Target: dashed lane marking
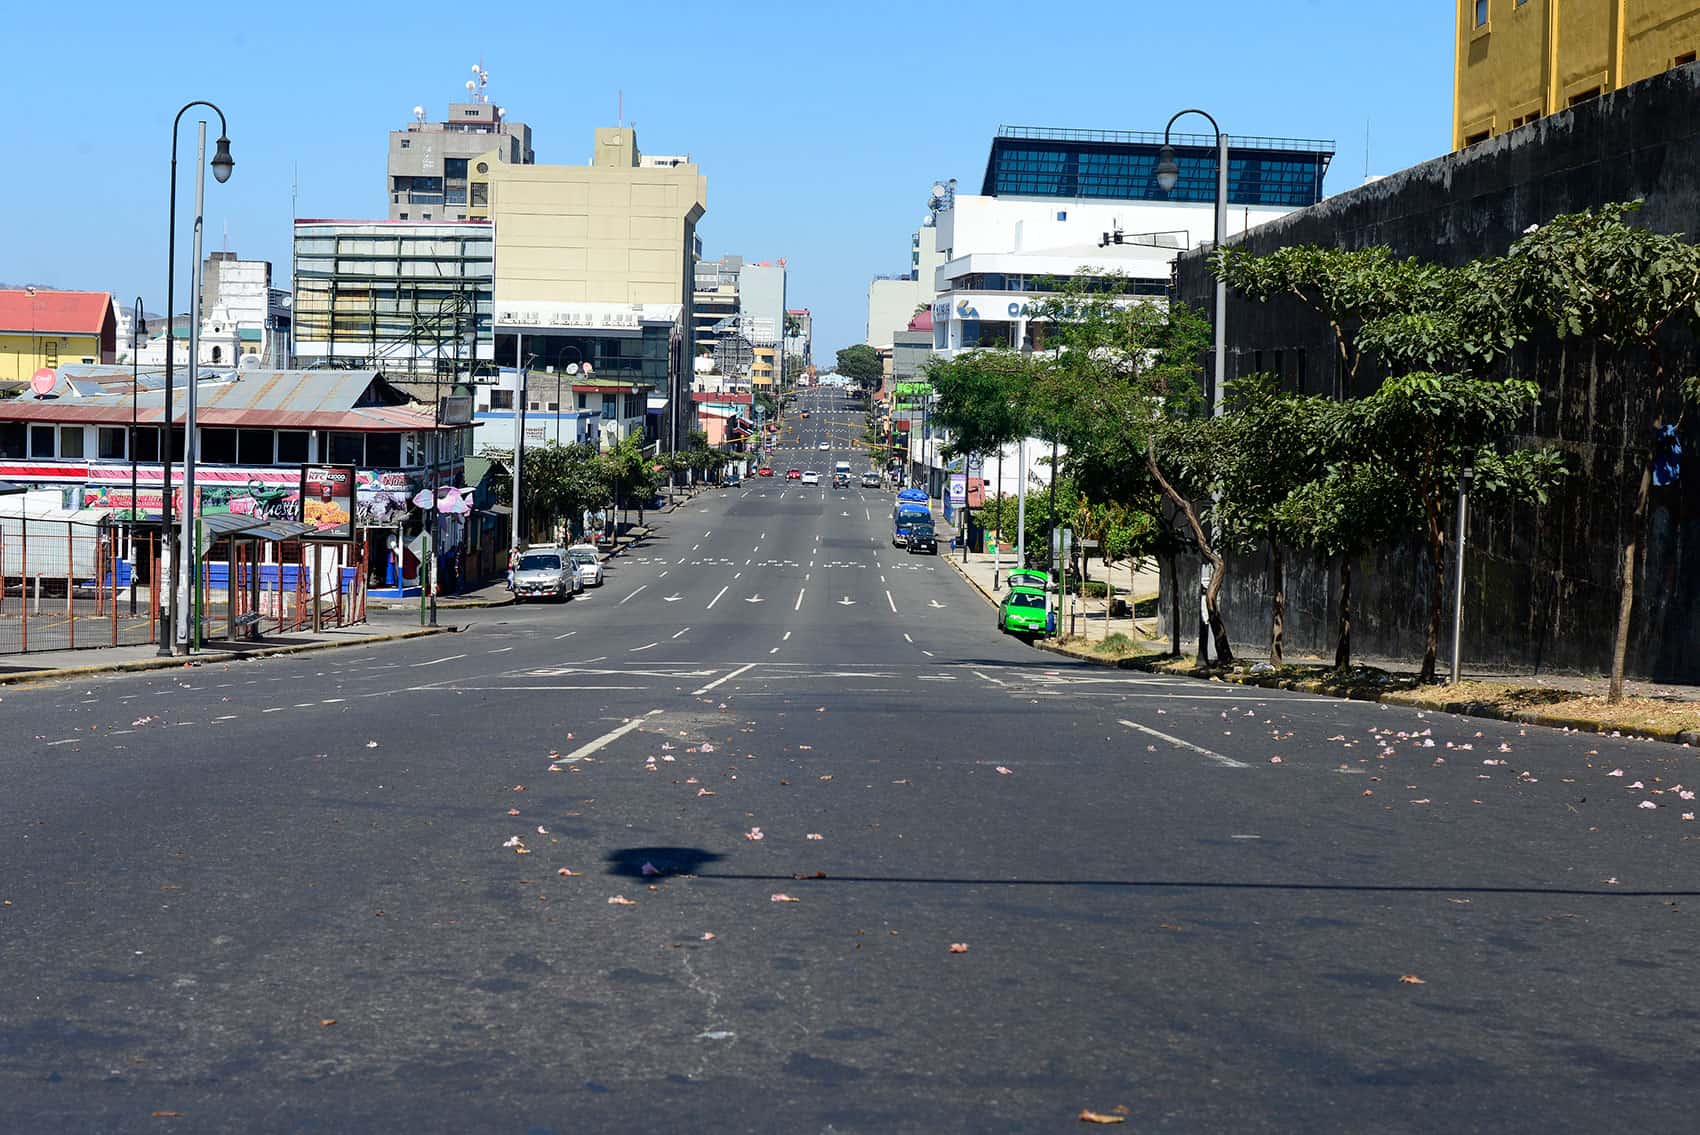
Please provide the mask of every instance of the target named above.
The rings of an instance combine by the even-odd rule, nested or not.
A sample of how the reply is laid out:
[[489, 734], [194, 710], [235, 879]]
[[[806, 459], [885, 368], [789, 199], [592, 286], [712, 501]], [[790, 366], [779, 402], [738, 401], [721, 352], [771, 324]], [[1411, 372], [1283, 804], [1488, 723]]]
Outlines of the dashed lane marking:
[[641, 585], [621, 600], [620, 601], [620, 605], [622, 605], [641, 592], [646, 589], [647, 585]]
[[885, 592], [891, 611], [895, 614], [897, 611], [894, 600], [889, 589], [888, 588]]
[[1152, 728], [1124, 719], [1118, 719], [1119, 723], [1127, 727], [1161, 739], [1181, 748], [1198, 753], [1214, 762], [1230, 768], [1246, 769], [1252, 766]]
[[710, 601], [705, 609], [712, 609], [729, 588], [729, 584], [721, 588]]

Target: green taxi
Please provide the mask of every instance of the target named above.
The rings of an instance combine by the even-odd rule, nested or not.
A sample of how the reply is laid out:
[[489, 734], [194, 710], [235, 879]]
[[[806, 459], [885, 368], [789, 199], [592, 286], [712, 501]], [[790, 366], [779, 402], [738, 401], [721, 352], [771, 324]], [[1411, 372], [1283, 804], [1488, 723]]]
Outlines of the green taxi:
[[998, 607], [998, 628], [1005, 633], [1026, 636], [1044, 635], [1047, 631], [1047, 601], [1045, 592], [1041, 589], [1020, 585], [1010, 587]]

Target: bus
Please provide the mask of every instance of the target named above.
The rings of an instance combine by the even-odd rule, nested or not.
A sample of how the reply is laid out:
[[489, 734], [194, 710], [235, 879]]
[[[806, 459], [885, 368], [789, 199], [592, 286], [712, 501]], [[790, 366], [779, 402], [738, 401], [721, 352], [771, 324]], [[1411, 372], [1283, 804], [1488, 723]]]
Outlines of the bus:
[[899, 491], [892, 512], [892, 544], [896, 547], [904, 546], [910, 529], [917, 526], [923, 526], [930, 530], [934, 523], [927, 494], [923, 490], [910, 488]]

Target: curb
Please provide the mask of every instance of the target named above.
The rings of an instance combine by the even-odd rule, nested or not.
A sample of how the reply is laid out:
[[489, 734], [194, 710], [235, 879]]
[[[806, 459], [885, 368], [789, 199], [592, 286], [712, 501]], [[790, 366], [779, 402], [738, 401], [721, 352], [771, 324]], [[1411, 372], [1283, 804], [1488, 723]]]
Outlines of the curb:
[[240, 653], [196, 656], [192, 658], [159, 658], [60, 668], [0, 676], [0, 686], [21, 686], [78, 677], [106, 674], [183, 668], [194, 663], [221, 665], [261, 658], [398, 641], [458, 631], [455, 625], [445, 625], [434, 628], [423, 628], [344, 641], [326, 641], [259, 649]]
[[956, 572], [961, 577], [977, 590], [987, 602], [995, 609], [998, 605], [998, 601], [993, 594], [989, 591], [976, 579], [965, 570], [959, 562], [950, 556], [942, 556]]
[[1268, 678], [1246, 674], [1198, 676], [1162, 669], [1143, 658], [1107, 659], [1076, 653], [1050, 641], [1040, 640], [1031, 644], [1035, 649], [1105, 668], [1133, 670], [1160, 675], [1267, 689], [1278, 689], [1340, 699], [1371, 702], [1406, 708], [1600, 735], [1617, 734], [1625, 738], [1650, 740], [1700, 747], [1700, 731], [1615, 728], [1588, 719], [1534, 709], [1509, 710], [1479, 702], [1466, 700], [1436, 704], [1413, 696], [1406, 691], [1373, 692], [1369, 691], [1335, 692], [1316, 679]]
[[[439, 599], [437, 606], [438, 612], [445, 611], [496, 608], [512, 605], [514, 598], [510, 595], [503, 598], [488, 600], [471, 600], [448, 602]], [[417, 608], [419, 604], [416, 598], [401, 603], [375, 602], [368, 600], [367, 607], [373, 610], [403, 610]]]

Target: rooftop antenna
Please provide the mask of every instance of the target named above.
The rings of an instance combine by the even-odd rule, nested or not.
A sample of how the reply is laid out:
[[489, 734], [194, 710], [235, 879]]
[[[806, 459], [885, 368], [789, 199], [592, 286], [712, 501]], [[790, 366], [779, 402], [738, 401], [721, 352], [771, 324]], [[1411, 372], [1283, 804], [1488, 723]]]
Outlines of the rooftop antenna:
[[421, 105], [415, 105], [412, 109], [413, 116], [416, 122], [422, 125], [425, 122], [426, 114], [425, 108]]
[[489, 101], [486, 90], [489, 80], [489, 74], [484, 68], [481, 61], [472, 65], [471, 71], [475, 78], [467, 82], [466, 87], [474, 101], [484, 103]]
[[1366, 183], [1370, 175], [1371, 163], [1370, 151], [1371, 145], [1371, 119], [1366, 115], [1364, 166], [1364, 179]]
[[623, 90], [617, 90], [617, 125], [623, 127], [624, 123], [623, 114]]

